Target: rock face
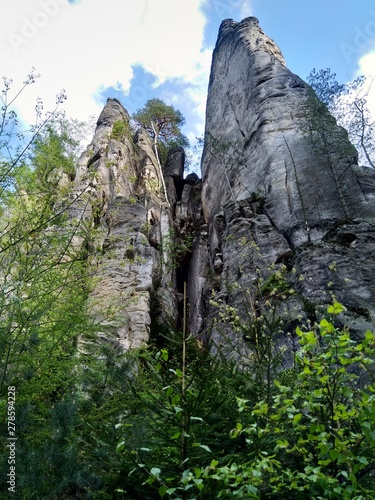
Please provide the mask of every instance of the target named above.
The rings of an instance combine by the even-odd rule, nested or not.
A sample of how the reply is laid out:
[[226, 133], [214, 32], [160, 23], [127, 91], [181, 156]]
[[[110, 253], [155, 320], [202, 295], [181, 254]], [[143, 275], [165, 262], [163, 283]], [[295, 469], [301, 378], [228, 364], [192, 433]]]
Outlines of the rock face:
[[[243, 321], [249, 308], [256, 316], [256, 290], [282, 270], [286, 283], [297, 292], [284, 299], [277, 314], [286, 319], [286, 332], [298, 317], [318, 315], [320, 307], [332, 301], [332, 295], [348, 307], [346, 322], [358, 333], [368, 326], [372, 327], [375, 313], [375, 259], [375, 174], [368, 169], [358, 167], [352, 155], [345, 155], [350, 146], [343, 130], [335, 126], [333, 133], [340, 136], [341, 154], [329, 157], [314, 149], [303, 131], [306, 118], [306, 104], [309, 88], [300, 78], [289, 71], [277, 46], [263, 33], [256, 18], [248, 18], [239, 23], [227, 19], [222, 23], [213, 56], [207, 103], [205, 144], [202, 161], [202, 207], [207, 227], [196, 246], [192, 261], [190, 283], [191, 327], [196, 335], [208, 328], [212, 317], [217, 316], [217, 306], [210, 304], [209, 296], [213, 288], [221, 304], [237, 309]], [[248, 349], [240, 334], [217, 323], [213, 330], [215, 343], [235, 345], [241, 355]]]
[[181, 325], [184, 282], [187, 286], [190, 332], [240, 360], [250, 356], [254, 339], [247, 325], [259, 323], [266, 316], [270, 334], [275, 334], [276, 345], [294, 349], [293, 330], [302, 320], [317, 320], [334, 298], [347, 307], [344, 322], [359, 335], [375, 324], [375, 176], [372, 170], [356, 166], [356, 157], [344, 131], [331, 120], [330, 133], [339, 140], [339, 150], [326, 152], [313, 147], [313, 136], [306, 135], [306, 110], [309, 88], [300, 78], [289, 71], [277, 46], [264, 34], [256, 18], [248, 18], [239, 23], [227, 19], [222, 23], [213, 57], [207, 104], [205, 141], [202, 160], [202, 181], [193, 173], [184, 178], [184, 152], [182, 148], [172, 148], [162, 174], [146, 132], [141, 131], [131, 137], [128, 114], [117, 100], [109, 99], [98, 121], [94, 139], [80, 160], [74, 186], [76, 198], [71, 208], [71, 216], [93, 226], [95, 231], [90, 240], [77, 237], [77, 243], [87, 248], [95, 284], [90, 297], [92, 310], [102, 326], [99, 336], [126, 349], [137, 347], [149, 341], [151, 319]]
[[76, 198], [70, 214], [93, 226], [94, 231], [90, 241], [79, 242], [89, 247], [89, 264], [94, 276], [94, 287], [90, 295], [91, 308], [104, 329], [98, 336], [125, 349], [139, 347], [149, 340], [151, 313], [161, 318], [161, 311], [165, 311], [164, 320], [169, 314], [171, 322], [176, 319], [177, 307], [175, 295], [175, 279], [168, 267], [161, 248], [161, 241], [169, 235], [173, 224], [171, 210], [167, 203], [162, 190], [159, 169], [148, 135], [142, 130], [133, 138], [130, 130], [128, 113], [116, 99], [109, 99], [98, 120], [95, 135], [87, 150], [80, 158], [74, 191]]
[[[80, 221], [83, 231], [76, 238], [76, 244], [82, 247], [88, 256], [88, 267], [94, 283], [89, 299], [90, 310], [100, 326], [99, 338], [125, 350], [145, 345], [149, 340], [152, 320], [173, 325], [179, 325], [181, 312], [183, 284], [187, 277], [191, 254], [192, 232], [200, 215], [200, 180], [193, 174], [184, 179], [183, 175], [185, 155], [183, 148], [172, 148], [163, 171], [158, 164], [149, 135], [141, 129], [134, 135], [130, 128], [128, 113], [116, 99], [109, 99], [98, 120], [94, 138], [80, 158], [73, 187], [73, 199], [70, 209], [70, 217]], [[162, 174], [166, 189], [165, 193], [162, 178]]]

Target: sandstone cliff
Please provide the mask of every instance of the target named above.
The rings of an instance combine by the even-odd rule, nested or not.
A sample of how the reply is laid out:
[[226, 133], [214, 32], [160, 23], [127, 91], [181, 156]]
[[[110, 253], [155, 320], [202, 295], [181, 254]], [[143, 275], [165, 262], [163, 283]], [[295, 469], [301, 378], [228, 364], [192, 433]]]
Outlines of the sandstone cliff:
[[200, 183], [194, 174], [183, 179], [184, 153], [183, 148], [175, 148], [170, 151], [163, 174], [167, 193], [166, 197], [160, 171], [149, 136], [141, 129], [134, 135], [130, 128], [128, 113], [116, 99], [109, 99], [98, 120], [94, 138], [79, 160], [73, 193], [74, 202], [70, 210], [70, 216], [89, 226], [90, 237], [77, 240], [76, 244], [87, 250], [89, 269], [94, 281], [94, 287], [90, 294], [90, 309], [102, 327], [99, 337], [124, 349], [140, 347], [148, 341], [152, 320], [166, 323], [177, 324], [181, 299], [181, 283], [187, 279], [186, 263], [189, 259], [189, 248], [175, 256], [178, 241], [190, 233], [194, 207], [191, 199], [196, 196], [196, 185]]
[[[279, 48], [263, 33], [256, 18], [248, 18], [239, 23], [227, 19], [222, 23], [213, 57], [207, 102], [205, 142], [202, 160], [202, 181], [194, 174], [183, 177], [184, 153], [180, 147], [172, 150], [164, 167], [164, 176], [168, 197], [166, 201], [157, 163], [148, 135], [140, 130], [133, 139], [129, 126], [129, 115], [117, 100], [110, 99], [99, 118], [94, 139], [80, 160], [75, 186], [76, 193], [82, 192], [72, 210], [71, 216], [94, 222], [95, 237], [78, 243], [95, 249], [90, 263], [97, 281], [91, 296], [93, 310], [100, 316], [107, 308], [110, 319], [102, 317], [102, 338], [114, 340], [125, 349], [139, 346], [148, 341], [152, 319], [177, 323], [181, 320], [183, 283], [187, 281], [190, 331], [203, 339], [211, 338], [215, 345], [236, 356], [247, 355], [251, 344], [240, 329], [220, 321], [220, 314], [235, 313], [237, 323], [259, 318], [268, 301], [283, 288], [284, 292], [272, 313], [281, 319], [277, 326], [280, 344], [292, 347], [294, 327], [299, 321], [318, 318], [326, 305], [335, 298], [346, 306], [345, 322], [358, 334], [373, 326], [375, 311], [375, 175], [371, 170], [357, 166], [355, 156], [345, 153], [352, 150], [343, 130], [334, 126], [343, 149], [334, 162], [313, 149], [304, 131], [309, 86], [287, 69]], [[178, 257], [170, 249], [179, 244]], [[193, 241], [192, 248], [184, 243]]]
[[[300, 78], [289, 71], [277, 46], [263, 33], [256, 18], [248, 18], [239, 23], [227, 19], [222, 23], [213, 56], [206, 113], [206, 138], [202, 161], [202, 205], [208, 232], [205, 252], [198, 244], [192, 261], [205, 261], [216, 276], [201, 287], [196, 286], [190, 299], [192, 311], [205, 311], [206, 322], [212, 315], [212, 308], [209, 304], [209, 289], [214, 287], [224, 303], [239, 309], [243, 317], [251, 305], [245, 292], [272, 278], [284, 263], [285, 281], [297, 292], [282, 301], [278, 314], [285, 319], [284, 331], [293, 333], [296, 318], [319, 316], [319, 308], [336, 298], [347, 306], [346, 323], [358, 332], [373, 325], [375, 310], [374, 256], [375, 244], [375, 176], [371, 170], [357, 167], [354, 157], [344, 154], [351, 149], [344, 131], [335, 126], [331, 133], [340, 136], [340, 151], [332, 153], [338, 161], [331, 161], [329, 156], [314, 151], [304, 131], [308, 87]], [[220, 343], [225, 342], [219, 328], [215, 327], [215, 340]], [[204, 265], [197, 263], [190, 279], [197, 283], [196, 274]], [[234, 344], [240, 346], [242, 339], [232, 332], [225, 332], [231, 335]], [[206, 270], [200, 275], [207, 277]]]

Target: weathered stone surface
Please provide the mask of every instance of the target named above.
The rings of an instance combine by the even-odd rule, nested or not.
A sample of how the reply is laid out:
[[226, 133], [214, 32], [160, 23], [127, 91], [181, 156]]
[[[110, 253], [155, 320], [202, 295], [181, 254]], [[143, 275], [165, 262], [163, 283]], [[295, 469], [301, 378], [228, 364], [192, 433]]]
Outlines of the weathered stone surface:
[[165, 177], [170, 176], [174, 178], [177, 182], [181, 182], [183, 179], [184, 168], [185, 156], [184, 149], [181, 147], [174, 147], [169, 151], [166, 165], [163, 170], [163, 171]]
[[[77, 198], [71, 207], [71, 217], [79, 218], [96, 229], [94, 240], [89, 245], [96, 250], [89, 255], [89, 264], [93, 271], [95, 285], [90, 296], [91, 312], [95, 315], [103, 329], [98, 335], [104, 340], [114, 343], [124, 349], [136, 348], [146, 343], [149, 339], [152, 309], [160, 317], [163, 310], [170, 321], [176, 320], [177, 310], [175, 294], [175, 277], [170, 271], [161, 250], [161, 243], [172, 227], [172, 214], [165, 200], [161, 186], [160, 173], [150, 140], [145, 131], [139, 131], [133, 140], [130, 131], [128, 113], [116, 99], [109, 99], [98, 120], [95, 134], [92, 142], [80, 159], [74, 189]], [[117, 123], [123, 124], [114, 131], [113, 126]], [[76, 244], [85, 244], [80, 239]]]
[[[239, 23], [227, 19], [222, 24], [213, 57], [207, 104], [205, 141], [202, 160], [202, 181], [195, 173], [183, 178], [184, 150], [180, 148], [171, 149], [162, 175], [147, 132], [141, 131], [131, 138], [128, 114], [117, 100], [110, 99], [99, 118], [94, 139], [80, 160], [74, 186], [76, 198], [70, 209], [71, 216], [95, 227], [97, 236], [90, 243], [77, 236], [77, 243], [97, 250], [88, 258], [97, 280], [91, 296], [92, 310], [101, 321], [99, 336], [105, 341], [115, 342], [125, 349], [137, 347], [148, 341], [152, 316], [161, 321], [181, 322], [184, 283], [187, 282], [190, 331], [204, 340], [210, 339], [225, 355], [251, 363], [253, 341], [242, 327], [262, 321], [265, 313], [274, 323], [275, 349], [292, 350], [296, 348], [295, 327], [303, 321], [319, 319], [333, 298], [343, 303], [347, 309], [341, 320], [357, 335], [374, 326], [375, 308], [375, 175], [373, 170], [357, 167], [354, 154], [340, 154], [334, 165], [313, 150], [303, 131], [306, 118], [307, 84], [287, 69], [280, 50], [263, 32], [255, 18], [248, 18]], [[345, 150], [349, 145], [345, 130], [332, 126]], [[286, 367], [291, 359], [287, 351], [283, 359]], [[121, 122], [124, 126], [113, 131], [114, 124]], [[165, 179], [166, 196], [161, 176]]]
[[209, 298], [206, 288], [206, 284], [210, 268], [207, 244], [207, 230], [204, 226], [200, 228], [200, 236], [196, 241], [193, 248], [189, 271], [187, 292], [189, 300], [189, 327], [190, 331], [195, 333], [197, 336], [204, 331], [204, 326], [208, 324], [205, 320], [205, 305]]
[[[303, 131], [308, 87], [300, 78], [288, 70], [278, 47], [263, 33], [256, 18], [248, 18], [239, 23], [227, 19], [222, 23], [213, 56], [206, 113], [206, 137], [202, 161], [202, 203], [204, 218], [208, 228], [206, 256], [201, 243], [196, 246], [193, 256], [191, 299], [196, 311], [205, 311], [205, 318], [200, 312], [191, 327], [197, 335], [205, 328], [211, 328], [210, 321], [218, 312], [211, 304], [204, 289], [211, 287], [223, 303], [238, 310], [240, 317], [246, 320], [246, 308], [252, 307], [246, 292], [259, 288], [260, 278], [265, 281], [284, 264], [287, 280], [297, 293], [283, 301], [277, 313], [286, 318], [285, 331], [293, 327], [297, 318], [319, 315], [333, 297], [347, 306], [346, 323], [358, 334], [374, 323], [375, 311], [374, 259], [375, 203], [375, 175], [372, 170], [358, 167], [353, 156], [342, 155], [333, 168], [322, 156], [314, 152]], [[221, 325], [212, 331], [217, 344], [226, 344], [229, 351], [236, 344], [240, 357], [247, 355], [248, 350], [239, 333]], [[342, 144], [348, 143], [344, 130], [337, 128], [334, 132], [341, 137]], [[209, 262], [210, 270], [201, 271], [199, 263]], [[197, 276], [212, 276], [200, 284]]]
[[[292, 245], [306, 242], [310, 233], [311, 238], [322, 237], [318, 227], [324, 222], [347, 217], [329, 166], [323, 159], [313, 152], [301, 130], [301, 124], [306, 114], [305, 103], [308, 87], [302, 80], [287, 69], [279, 50], [271, 40], [264, 34], [255, 18], [249, 18], [239, 23], [223, 21], [213, 58], [206, 114], [206, 142], [202, 161], [203, 183], [203, 207], [206, 219], [210, 220], [226, 203], [249, 198], [254, 193], [265, 199], [265, 209], [273, 225], [281, 232], [286, 232]], [[357, 178], [358, 167], [350, 164], [351, 158], [347, 158], [336, 167], [350, 218], [373, 216], [373, 204], [374, 190], [365, 195]]]

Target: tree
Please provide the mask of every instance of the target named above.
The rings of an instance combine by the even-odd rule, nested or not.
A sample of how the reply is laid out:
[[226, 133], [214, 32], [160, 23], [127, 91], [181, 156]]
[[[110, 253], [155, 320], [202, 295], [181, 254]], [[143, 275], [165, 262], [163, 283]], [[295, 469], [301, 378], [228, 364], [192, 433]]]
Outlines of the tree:
[[328, 167], [337, 190], [341, 206], [345, 217], [350, 218], [348, 206], [345, 197], [345, 193], [342, 187], [347, 172], [351, 165], [357, 163], [357, 152], [355, 148], [349, 140], [347, 132], [343, 127], [338, 126], [336, 118], [332, 114], [330, 110], [341, 87], [336, 82], [334, 77], [328, 69], [319, 73], [313, 72], [309, 81], [311, 88], [306, 101], [304, 122], [303, 126], [306, 138], [310, 144], [315, 155], [323, 160]]
[[240, 385], [243, 391], [248, 380], [237, 369], [233, 362], [214, 357], [192, 335], [184, 339], [183, 334], [160, 326], [159, 334], [163, 339], [163, 347], [152, 346], [147, 350], [140, 353], [137, 379], [130, 381], [133, 390], [130, 396], [133, 403], [127, 407], [127, 414], [118, 426], [121, 433], [121, 440], [116, 448], [127, 465], [129, 477], [119, 477], [120, 490], [126, 493], [129, 498], [157, 498], [166, 494], [174, 498], [192, 499], [199, 498], [217, 498], [217, 486], [213, 480], [205, 488], [206, 496], [200, 496], [204, 481], [198, 477], [193, 486], [184, 471], [203, 469], [213, 456], [217, 457], [222, 465], [227, 464], [233, 455], [239, 452], [241, 444], [230, 439], [228, 431], [236, 422], [237, 407], [235, 395]]
[[333, 112], [337, 117], [339, 124], [348, 130], [349, 136], [359, 153], [359, 162], [363, 165], [375, 168], [375, 120], [370, 111], [368, 105], [368, 97], [373, 81], [363, 77], [359, 77], [346, 85], [343, 92], [337, 99], [335, 103]]
[[[348, 330], [335, 327], [336, 317], [345, 311], [345, 306], [335, 302], [328, 307], [326, 316], [315, 323], [296, 327], [299, 348], [293, 351], [294, 364], [291, 368], [266, 371], [261, 365], [270, 356], [270, 363], [277, 362], [278, 353], [271, 349], [267, 335], [253, 335], [261, 332], [256, 323], [259, 318], [249, 318], [241, 328], [252, 337], [251, 342], [258, 343], [254, 364], [259, 376], [253, 373], [254, 366], [239, 367], [224, 358], [213, 357], [192, 338], [188, 338], [184, 387], [180, 346], [181, 340], [170, 332], [162, 349], [142, 352], [137, 377], [132, 380], [132, 403], [118, 426], [122, 436], [117, 448], [121, 453], [123, 475], [118, 476], [119, 492], [125, 492], [131, 499], [146, 494], [148, 498], [166, 498], [201, 499], [226, 498], [283, 499], [296, 498], [369, 499], [374, 497], [375, 436], [373, 430], [375, 419], [375, 405], [373, 373], [375, 337], [368, 329], [360, 342], [353, 341]], [[281, 299], [285, 284], [281, 274], [275, 273], [261, 285], [262, 292], [273, 303], [274, 289]], [[236, 325], [236, 321], [227, 317], [229, 324]]]
[[163, 152], [163, 148], [169, 148], [175, 146], [180, 146], [184, 147], [188, 146], [188, 139], [181, 133], [181, 128], [184, 124], [185, 120], [181, 112], [171, 105], [167, 105], [160, 99], [154, 98], [147, 101], [144, 107], [133, 114], [133, 119], [137, 125], [145, 129], [149, 134], [154, 143], [158, 144]]
[[375, 121], [371, 114], [368, 105], [368, 97], [373, 81], [370, 79], [361, 76], [352, 81], [345, 84], [339, 84], [336, 79], [336, 75], [328, 69], [317, 71], [314, 69], [307, 78], [308, 83], [314, 91], [318, 99], [326, 106], [328, 111], [336, 118], [338, 124], [347, 130], [351, 141], [358, 151], [359, 157], [359, 161], [364, 165], [375, 168]]
[[301, 348], [295, 353], [295, 366], [290, 370], [281, 372], [273, 378], [273, 398], [250, 405], [242, 399], [239, 400], [243, 416], [231, 433], [232, 437], [246, 436], [247, 451], [245, 460], [234, 460], [230, 467], [220, 467], [214, 460], [200, 476], [213, 478], [222, 483], [221, 497], [228, 498], [235, 496], [242, 498], [275, 498], [279, 499], [296, 498], [368, 499], [374, 497], [375, 485], [373, 474], [375, 459], [375, 445], [374, 434], [370, 432], [373, 427], [375, 417], [374, 390], [373, 379], [366, 385], [359, 383], [359, 371], [372, 373], [374, 346], [374, 334], [368, 330], [360, 343], [353, 342], [347, 329], [341, 330], [334, 327], [335, 317], [346, 309], [340, 303], [334, 303], [327, 308], [328, 316], [312, 327], [296, 328]]
[[152, 139], [155, 154], [159, 168], [160, 181], [163, 186], [164, 194], [169, 206], [168, 197], [162, 170], [162, 164], [165, 164], [169, 148], [176, 146], [188, 146], [188, 140], [182, 133], [180, 128], [185, 122], [183, 115], [171, 105], [167, 105], [160, 99], [155, 98], [147, 101], [145, 107], [134, 113], [132, 117], [136, 125], [146, 130]]
[[[4, 79], [5, 87], [2, 93], [2, 108], [0, 172], [0, 394], [1, 432], [6, 436], [6, 387], [15, 387], [16, 407], [17, 465], [18, 469], [17, 490], [25, 497], [47, 497], [53, 490], [68, 489], [79, 452], [69, 442], [73, 427], [77, 401], [73, 396], [77, 380], [76, 372], [78, 338], [92, 332], [92, 323], [85, 305], [90, 282], [82, 252], [74, 243], [76, 236], [84, 236], [88, 228], [79, 221], [71, 221], [68, 216], [68, 209], [71, 204], [70, 185], [61, 181], [73, 177], [76, 141], [68, 132], [69, 122], [62, 119], [57, 110], [62, 101], [59, 97], [54, 112], [43, 114], [41, 101], [37, 100], [35, 124], [29, 127], [20, 123], [12, 107], [18, 95], [36, 80], [31, 74], [15, 97], [9, 97], [12, 88], [10, 80]], [[8, 468], [5, 443], [1, 453], [0, 468], [4, 479]], [[7, 492], [6, 480], [1, 479], [1, 493]]]
[[64, 90], [57, 94], [56, 99], [56, 105], [52, 112], [43, 113], [43, 101], [38, 97], [35, 107], [35, 122], [24, 129], [20, 127], [19, 119], [14, 108], [14, 104], [21, 93], [23, 93], [28, 86], [34, 84], [40, 75], [36, 74], [34, 68], [32, 68], [21, 88], [12, 92], [13, 88], [13, 82], [10, 78], [3, 77], [3, 82], [4, 86], [1, 92], [0, 138], [0, 201], [5, 189], [12, 188], [13, 176], [20, 164], [25, 158], [31, 147], [45, 126], [52, 120], [58, 116], [60, 106], [66, 98]]

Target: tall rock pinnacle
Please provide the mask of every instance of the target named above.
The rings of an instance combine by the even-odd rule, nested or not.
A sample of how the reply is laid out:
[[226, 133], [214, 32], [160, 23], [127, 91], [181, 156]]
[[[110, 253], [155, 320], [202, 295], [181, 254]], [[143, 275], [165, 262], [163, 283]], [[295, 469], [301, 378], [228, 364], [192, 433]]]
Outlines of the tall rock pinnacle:
[[[213, 56], [207, 102], [205, 142], [202, 161], [202, 203], [207, 229], [206, 243], [201, 239], [193, 259], [190, 305], [192, 313], [192, 324], [199, 328], [204, 324], [207, 329], [212, 318], [217, 316], [217, 306], [212, 305], [210, 295], [213, 288], [221, 304], [237, 309], [244, 322], [248, 310], [252, 308], [256, 316], [255, 303], [261, 280], [267, 282], [283, 263], [286, 268], [286, 279], [296, 292], [286, 300], [277, 313], [291, 326], [299, 316], [317, 315], [333, 297], [346, 305], [348, 325], [359, 331], [372, 325], [375, 313], [375, 252], [375, 174], [369, 169], [358, 167], [345, 131], [335, 124], [331, 125], [332, 134], [340, 139], [340, 150], [326, 155], [314, 150], [306, 134], [306, 110], [309, 88], [303, 80], [288, 70], [279, 48], [264, 34], [256, 18], [246, 18], [241, 22], [223, 21]], [[216, 322], [214, 333], [215, 341], [222, 344], [230, 342], [237, 346], [242, 343], [241, 336], [228, 326], [219, 327]], [[205, 272], [204, 260], [211, 269], [210, 273]], [[196, 323], [196, 316], [206, 318]], [[196, 275], [200, 274], [200, 286]]]
[[150, 139], [146, 132], [141, 130], [134, 136], [130, 129], [128, 113], [116, 99], [109, 99], [99, 118], [93, 140], [81, 157], [79, 162], [74, 191], [77, 198], [70, 215], [91, 226], [91, 235], [88, 241], [77, 242], [89, 248], [89, 265], [95, 282], [89, 298], [91, 311], [102, 327], [99, 337], [125, 350], [140, 347], [148, 342], [151, 322], [151, 313], [160, 318], [163, 310], [163, 318], [172, 321], [176, 318], [177, 308], [174, 277], [163, 256], [160, 243], [172, 231], [172, 215], [163, 193], [159, 170]]

